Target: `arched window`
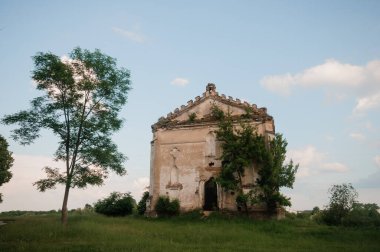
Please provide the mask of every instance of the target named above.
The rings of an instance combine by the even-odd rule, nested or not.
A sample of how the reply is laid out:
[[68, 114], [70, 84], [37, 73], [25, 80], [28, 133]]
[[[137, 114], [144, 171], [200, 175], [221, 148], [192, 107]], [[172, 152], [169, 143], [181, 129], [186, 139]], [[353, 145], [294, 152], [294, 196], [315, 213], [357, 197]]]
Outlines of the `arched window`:
[[206, 157], [215, 157], [216, 153], [215, 151], [216, 147], [216, 145], [215, 134], [213, 132], [209, 132], [206, 136], [206, 152], [205, 150]]

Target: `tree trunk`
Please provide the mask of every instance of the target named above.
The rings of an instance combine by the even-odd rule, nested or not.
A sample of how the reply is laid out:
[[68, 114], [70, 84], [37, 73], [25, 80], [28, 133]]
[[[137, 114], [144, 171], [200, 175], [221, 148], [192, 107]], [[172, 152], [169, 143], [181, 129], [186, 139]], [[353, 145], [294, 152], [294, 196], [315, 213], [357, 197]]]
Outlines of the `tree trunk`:
[[[238, 174], [240, 184], [239, 188], [240, 192], [240, 194], [244, 196], [243, 186], [242, 177], [241, 173], [239, 171]], [[245, 200], [243, 205], [245, 214], [248, 215], [248, 205], [246, 200]]]
[[66, 182], [64, 197], [62, 208], [61, 219], [61, 223], [65, 226], [67, 225], [68, 219], [68, 211], [67, 206], [69, 193], [70, 187], [71, 186], [67, 183]]

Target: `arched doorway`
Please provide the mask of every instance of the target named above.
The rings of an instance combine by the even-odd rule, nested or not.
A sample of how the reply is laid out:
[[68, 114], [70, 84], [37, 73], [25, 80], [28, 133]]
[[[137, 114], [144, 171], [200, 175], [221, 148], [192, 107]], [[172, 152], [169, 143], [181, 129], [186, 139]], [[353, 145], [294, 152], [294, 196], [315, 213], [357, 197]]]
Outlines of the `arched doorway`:
[[215, 180], [212, 176], [207, 182], [205, 182], [204, 188], [204, 192], [205, 196], [204, 199], [204, 203], [203, 210], [209, 211], [213, 211], [218, 209], [218, 204], [217, 189], [217, 185]]

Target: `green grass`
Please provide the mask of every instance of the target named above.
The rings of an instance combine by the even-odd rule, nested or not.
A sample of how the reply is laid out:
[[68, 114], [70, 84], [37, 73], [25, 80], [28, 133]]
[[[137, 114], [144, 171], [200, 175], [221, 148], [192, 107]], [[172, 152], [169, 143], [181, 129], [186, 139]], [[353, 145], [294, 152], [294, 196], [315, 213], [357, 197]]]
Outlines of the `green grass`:
[[69, 223], [66, 228], [62, 227], [57, 214], [13, 217], [11, 222], [9, 217], [0, 217], [0, 219], [9, 221], [6, 225], [0, 226], [0, 251], [156, 251], [362, 251], [380, 251], [380, 229], [372, 228], [354, 228], [332, 227], [317, 224], [311, 221], [298, 219], [278, 221], [257, 221], [238, 217], [230, 218], [218, 216], [212, 216], [207, 219], [201, 219], [195, 215], [191, 215], [169, 219], [147, 219], [140, 217], [111, 218], [98, 215], [73, 215], [69, 217]]

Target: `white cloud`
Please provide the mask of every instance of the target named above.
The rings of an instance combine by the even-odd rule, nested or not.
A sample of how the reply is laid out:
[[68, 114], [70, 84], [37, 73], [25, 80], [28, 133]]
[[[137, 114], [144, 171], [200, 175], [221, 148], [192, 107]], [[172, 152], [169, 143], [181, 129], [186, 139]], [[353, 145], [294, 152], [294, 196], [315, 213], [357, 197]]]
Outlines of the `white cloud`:
[[353, 132], [348, 135], [353, 139], [357, 141], [363, 141], [365, 139], [365, 135], [364, 135], [361, 133]]
[[143, 192], [147, 191], [147, 189], [149, 186], [149, 178], [147, 177], [142, 177], [135, 179], [133, 182], [133, 188], [135, 192], [135, 194], [137, 194], [136, 198], [141, 196], [143, 193]]
[[287, 155], [288, 159], [292, 159], [294, 162], [299, 164], [299, 169], [297, 173], [297, 177], [305, 177], [310, 176], [312, 172], [315, 172], [315, 170], [313, 171], [313, 164], [320, 163], [321, 163], [325, 156], [325, 154], [318, 151], [317, 150], [314, 146], [309, 145], [304, 148], [295, 150], [289, 150]]
[[328, 154], [318, 151], [315, 146], [309, 145], [304, 148], [293, 150], [288, 150], [287, 162], [291, 159], [297, 164], [299, 164], [299, 168], [296, 176], [299, 178], [306, 177], [317, 174], [323, 172], [345, 172], [349, 170], [345, 165], [338, 162], [327, 162]]
[[357, 99], [357, 102], [355, 107], [353, 111], [354, 111], [354, 114], [361, 114], [367, 111], [367, 110], [375, 108], [380, 107], [380, 92], [377, 93], [368, 95]]
[[63, 167], [64, 164], [52, 161], [52, 157], [23, 155], [13, 154], [14, 163], [11, 169], [13, 176], [10, 181], [2, 186], [1, 189], [4, 201], [1, 205], [1, 210], [5, 211], [10, 210], [39, 210], [43, 209], [45, 210], [56, 209], [60, 208], [61, 200], [63, 194], [59, 187], [55, 190], [49, 190], [43, 193], [38, 192], [35, 186], [31, 184], [42, 178], [47, 177], [43, 171], [42, 168], [46, 166], [57, 167]]
[[287, 196], [290, 196], [292, 204], [291, 208], [295, 210], [302, 210], [311, 209], [316, 206], [323, 208], [324, 204], [328, 201], [327, 190], [329, 186], [329, 182], [325, 181], [316, 183], [315, 180], [318, 180], [318, 178], [311, 178], [310, 181], [306, 181], [296, 180], [293, 189], [287, 188], [282, 188], [281, 191], [283, 193]]
[[67, 66], [72, 70], [72, 76], [74, 80], [75, 84], [77, 84], [84, 81], [89, 81], [93, 83], [99, 83], [99, 80], [94, 69], [93, 68], [89, 68], [85, 66], [84, 62], [81, 61], [76, 59], [72, 59], [66, 55], [64, 55], [60, 58], [62, 63], [63, 63]]
[[266, 76], [261, 80], [261, 84], [269, 90], [281, 94], [289, 95], [291, 92], [291, 88], [297, 86], [306, 87], [329, 86], [356, 87], [363, 84], [373, 73], [372, 71], [378, 71], [380, 68], [371, 62], [365, 67], [342, 63], [334, 59], [325, 60], [325, 63], [306, 69], [302, 73], [294, 74], [293, 75], [289, 73], [282, 75]]
[[188, 85], [189, 81], [188, 79], [182, 78], [176, 78], [170, 82], [172, 83], [170, 84], [177, 86], [184, 86]]
[[291, 86], [295, 84], [295, 79], [290, 73], [284, 75], [278, 76], [268, 76], [264, 77], [261, 81], [261, 85], [262, 85], [268, 89], [268, 90], [278, 94], [286, 96], [291, 94], [291, 89], [290, 91]]
[[146, 40], [146, 38], [141, 34], [137, 31], [134, 31], [122, 29], [117, 27], [113, 27], [112, 30], [113, 31], [118, 34], [124, 37], [125, 37], [130, 40], [139, 43], [144, 43]]
[[343, 101], [347, 99], [349, 95], [342, 93], [326, 92], [325, 96], [325, 100], [326, 104], [335, 104]]
[[31, 85], [35, 88], [36, 88], [38, 84], [33, 78], [31, 81]]
[[[1, 192], [3, 195], [3, 202], [0, 206], [0, 211], [21, 210], [48, 210], [61, 208], [64, 190], [63, 186], [59, 185], [53, 190], [48, 190], [43, 193], [39, 192], [36, 187], [31, 184], [36, 181], [42, 178], [47, 178], [42, 168], [48, 166], [60, 168], [64, 168], [64, 163], [58, 163], [53, 161], [53, 157], [45, 156], [21, 155], [13, 154], [15, 161], [11, 169], [13, 176], [9, 182], [1, 186]], [[145, 190], [145, 187], [149, 185], [149, 178], [145, 177], [119, 176], [114, 173], [110, 173], [103, 186], [89, 186], [84, 189], [71, 189], [70, 192], [68, 207], [70, 209], [83, 207], [87, 203], [91, 204], [102, 198], [107, 197], [110, 193], [115, 191], [120, 192], [130, 192], [137, 201], [141, 198], [142, 194]]]
[[295, 76], [296, 82], [304, 86], [317, 86], [326, 85], [349, 86], [356, 86], [361, 84], [365, 79], [363, 67], [345, 64], [333, 59], [325, 60], [325, 63], [305, 70], [304, 72]]
[[332, 163], [327, 163], [323, 164], [322, 169], [326, 171], [337, 172], [344, 172], [348, 171], [348, 170], [347, 166], [338, 162], [334, 162]]
[[354, 114], [364, 114], [368, 109], [380, 108], [380, 60], [374, 60], [369, 62], [363, 66], [344, 63], [338, 61], [334, 59], [329, 59], [322, 64], [306, 69], [300, 73], [292, 74], [288, 73], [281, 75], [276, 75], [266, 76], [261, 79], [261, 85], [270, 91], [282, 95], [290, 95], [294, 88], [314, 88], [319, 87], [324, 89], [326, 93], [326, 101], [329, 103], [345, 100], [351, 95], [356, 99], [356, 104], [353, 110]]
[[380, 155], [376, 155], [374, 158], [374, 161], [376, 165], [380, 168]]
[[363, 123], [363, 127], [367, 130], [372, 131], [374, 130], [374, 126], [373, 126], [372, 122], [368, 121]]

